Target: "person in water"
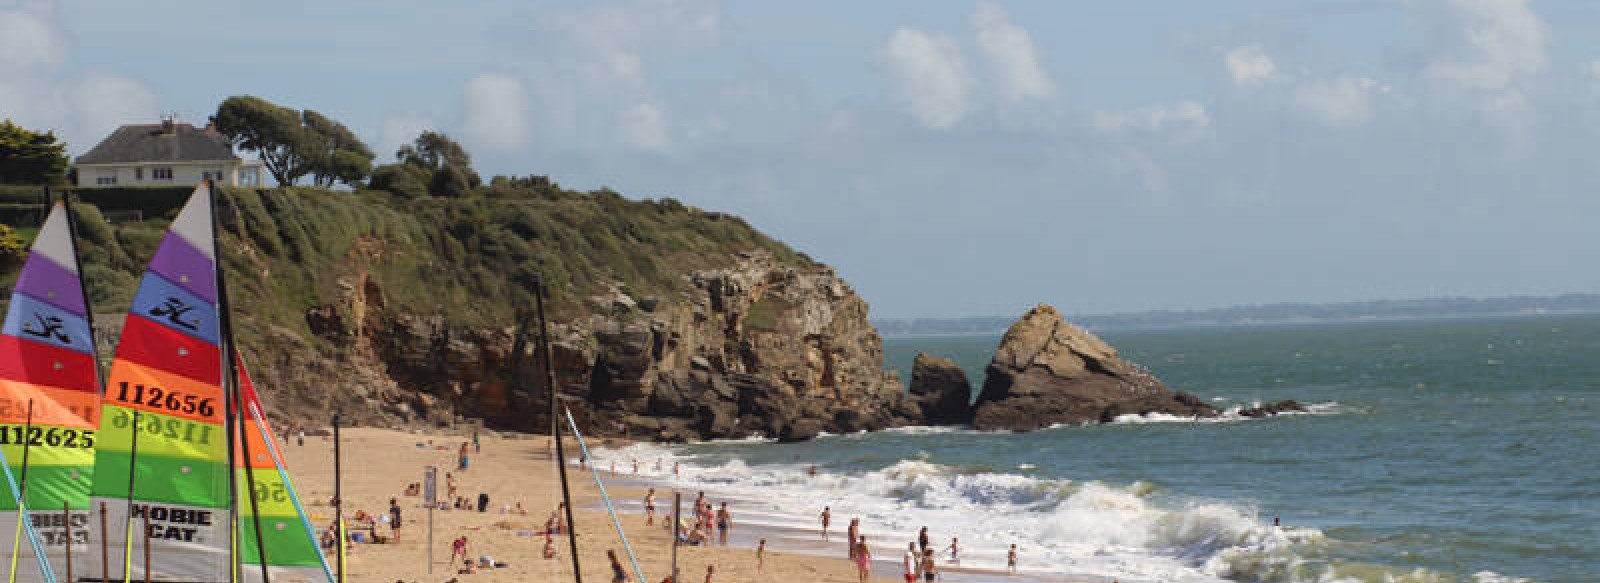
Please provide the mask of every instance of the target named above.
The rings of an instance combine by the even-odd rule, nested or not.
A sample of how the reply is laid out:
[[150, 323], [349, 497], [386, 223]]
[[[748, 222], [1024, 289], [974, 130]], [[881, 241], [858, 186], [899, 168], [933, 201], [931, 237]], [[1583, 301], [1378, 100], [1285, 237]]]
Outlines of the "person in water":
[[723, 502], [716, 515], [716, 524], [719, 534], [719, 540], [721, 544], [726, 545], [728, 541], [729, 530], [732, 525], [731, 511], [729, 511], [727, 502]]
[[915, 542], [908, 542], [908, 548], [903, 557], [903, 576], [906, 583], [915, 583], [917, 578], [918, 568], [920, 562]]
[[858, 517], [852, 518], [847, 527], [847, 548], [848, 558], [854, 559], [857, 547], [857, 543], [859, 536], [859, 531], [860, 519]]
[[1010, 545], [1007, 556], [1007, 567], [1009, 573], [1014, 574], [1017, 572], [1017, 565], [1018, 553], [1016, 545], [1014, 543]]
[[823, 541], [829, 540], [829, 528], [831, 520], [831, 508], [826, 506], [825, 507], [821, 514], [821, 537]]
[[644, 505], [647, 519], [646, 526], [654, 525], [656, 511], [655, 494], [655, 489], [650, 487], [644, 499]]
[[953, 537], [951, 544], [946, 548], [950, 553], [950, 562], [959, 565], [960, 561], [959, 554], [960, 550], [958, 538]]
[[764, 556], [766, 549], [766, 538], [761, 538], [755, 551], [757, 562], [757, 570], [758, 574], [762, 573], [764, 565]]

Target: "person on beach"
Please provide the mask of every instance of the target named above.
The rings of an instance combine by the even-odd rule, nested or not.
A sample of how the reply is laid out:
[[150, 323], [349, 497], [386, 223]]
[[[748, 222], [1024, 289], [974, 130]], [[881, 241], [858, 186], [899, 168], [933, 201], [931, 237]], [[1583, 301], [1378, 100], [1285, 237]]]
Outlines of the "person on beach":
[[918, 568], [920, 562], [915, 542], [908, 542], [908, 548], [902, 558], [903, 576], [906, 583], [915, 583], [917, 578]]
[[707, 500], [706, 500], [704, 491], [699, 491], [694, 502], [694, 511], [697, 516], [703, 514], [704, 506], [708, 504]]
[[303, 447], [305, 443], [306, 432], [302, 426], [297, 432], [297, 440], [298, 446]]
[[847, 527], [847, 552], [849, 558], [854, 559], [857, 547], [857, 543], [859, 536], [859, 529], [860, 519], [853, 517]]
[[821, 537], [823, 541], [829, 540], [829, 528], [831, 520], [831, 508], [826, 506], [825, 507], [821, 514]]
[[527, 515], [528, 513], [519, 500], [515, 505], [514, 512], [518, 515]]
[[1017, 572], [1017, 562], [1018, 554], [1016, 544], [1012, 543], [1010, 546], [1007, 556], [1007, 568], [1009, 573], [1014, 574]]
[[927, 527], [925, 526], [920, 529], [918, 537], [918, 543], [921, 550], [925, 552], [928, 550], [931, 542]]
[[679, 478], [680, 472], [680, 463], [675, 461], [673, 465], [673, 474], [675, 479]]
[[402, 523], [401, 518], [401, 508], [398, 504], [396, 498], [391, 498], [389, 511], [391, 519], [392, 538], [396, 541], [400, 541], [400, 535]]
[[933, 549], [929, 548], [923, 550], [922, 561], [920, 571], [922, 575], [924, 582], [932, 582], [936, 580], [938, 571]]
[[468, 559], [468, 538], [464, 535], [452, 540], [452, 549], [451, 560], [452, 562], [459, 556], [464, 559]]
[[637, 458], [633, 458], [631, 464], [632, 462], [632, 474], [636, 476], [639, 474], [639, 463]]
[[612, 583], [625, 583], [629, 581], [629, 577], [616, 555], [615, 551], [608, 549], [607, 553], [611, 568], [613, 572], [613, 576]]
[[715, 569], [714, 565], [707, 565], [707, 572], [703, 583], [713, 583]]
[[716, 515], [716, 526], [719, 532], [719, 539], [721, 544], [726, 545], [727, 543], [729, 531], [732, 525], [731, 511], [729, 511], [727, 502], [723, 502], [719, 510]]
[[551, 560], [555, 559], [556, 555], [556, 548], [554, 542], [554, 538], [546, 533], [544, 547], [542, 553], [544, 559]]
[[856, 540], [852, 554], [856, 565], [861, 583], [866, 583], [870, 575], [870, 566], [871, 554], [864, 536], [859, 536]]
[[458, 457], [458, 471], [467, 472], [470, 464], [470, 456], [468, 448], [468, 443], [463, 442], [459, 448]]
[[472, 441], [474, 448], [475, 453], [481, 453], [481, 439], [480, 434], [478, 429], [474, 429], [472, 436]]
[[655, 489], [650, 487], [644, 499], [644, 504], [647, 521], [647, 526], [654, 524], [656, 510], [655, 497]]
[[485, 513], [489, 504], [490, 499], [487, 493], [480, 493], [477, 499], [477, 511], [480, 513]]
[[764, 556], [766, 549], [766, 538], [761, 538], [755, 551], [757, 562], [757, 570], [758, 574], [762, 573], [764, 566]]
[[458, 484], [452, 473], [447, 472], [446, 477], [447, 494], [446, 499], [453, 500], [457, 498]]
[[950, 562], [959, 565], [960, 563], [959, 552], [960, 550], [958, 538], [953, 537], [951, 544], [946, 548], [950, 553]]

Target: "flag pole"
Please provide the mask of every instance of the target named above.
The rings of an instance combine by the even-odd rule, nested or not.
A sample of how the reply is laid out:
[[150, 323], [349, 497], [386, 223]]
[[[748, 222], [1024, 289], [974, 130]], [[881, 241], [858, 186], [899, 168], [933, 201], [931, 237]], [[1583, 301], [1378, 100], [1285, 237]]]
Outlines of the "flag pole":
[[332, 418], [333, 451], [334, 457], [334, 504], [337, 535], [337, 542], [338, 556], [337, 560], [336, 583], [345, 583], [345, 556], [344, 549], [346, 536], [342, 511], [342, 493], [340, 437], [340, 414], [336, 411]]

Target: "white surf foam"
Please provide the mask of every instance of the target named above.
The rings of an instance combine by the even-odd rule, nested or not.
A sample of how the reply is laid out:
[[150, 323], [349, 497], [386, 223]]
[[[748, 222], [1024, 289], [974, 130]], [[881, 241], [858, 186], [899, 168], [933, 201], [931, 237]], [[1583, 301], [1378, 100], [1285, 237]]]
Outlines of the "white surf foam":
[[[1124, 414], [1113, 419], [1113, 423], [1124, 424], [1174, 423], [1228, 423], [1249, 421], [1269, 418], [1271, 417], [1260, 418], [1241, 415], [1241, 411], [1247, 408], [1259, 407], [1263, 403], [1255, 402], [1247, 405], [1238, 405], [1224, 410], [1215, 417], [1203, 417], [1181, 416], [1161, 413], [1139, 414]], [[1277, 414], [1277, 416], [1320, 415], [1335, 415], [1353, 412], [1357, 410], [1335, 402], [1325, 402], [1305, 405], [1306, 411], [1290, 411]]]

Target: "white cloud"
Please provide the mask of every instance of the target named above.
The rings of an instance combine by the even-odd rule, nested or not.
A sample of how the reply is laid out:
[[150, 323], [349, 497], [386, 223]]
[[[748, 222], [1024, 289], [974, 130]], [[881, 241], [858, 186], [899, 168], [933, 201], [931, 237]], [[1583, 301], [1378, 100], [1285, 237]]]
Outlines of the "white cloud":
[[45, 2], [25, 2], [12, 8], [0, 9], [0, 73], [56, 66], [64, 60], [68, 47], [56, 23], [54, 3]]
[[961, 51], [957, 45], [946, 38], [932, 35], [913, 28], [903, 27], [896, 30], [880, 52], [887, 69], [891, 90], [925, 126], [935, 129], [947, 129], [953, 127], [966, 113], [970, 83]]
[[1259, 45], [1252, 44], [1234, 48], [1225, 54], [1225, 64], [1233, 81], [1236, 85], [1249, 87], [1258, 86], [1275, 75], [1277, 71], [1274, 61]]
[[721, 15], [718, 3], [706, 0], [642, 0], [554, 14], [545, 22], [571, 40], [588, 54], [588, 61], [596, 66], [580, 67], [580, 73], [598, 76], [601, 81], [636, 87], [644, 84], [646, 56], [654, 52], [703, 46], [717, 43], [720, 35]]
[[1518, 79], [1540, 73], [1546, 66], [1544, 22], [1529, 8], [1527, 0], [1448, 0], [1445, 5], [1447, 51], [1428, 62], [1427, 71], [1429, 76], [1449, 86], [1472, 91], [1501, 91], [1510, 88]]
[[669, 147], [664, 111], [658, 106], [648, 103], [638, 103], [622, 111], [620, 115], [620, 124], [623, 140], [628, 144], [638, 149], [657, 152], [665, 152]]
[[972, 24], [976, 32], [976, 41], [979, 52], [998, 70], [1002, 92], [1005, 98], [1012, 101], [1050, 98], [1054, 92], [1052, 80], [1042, 67], [1031, 36], [1027, 30], [1012, 23], [1008, 14], [1000, 7], [987, 2], [978, 4], [972, 16]]
[[511, 75], [495, 73], [477, 75], [469, 80], [464, 89], [463, 96], [464, 118], [462, 131], [464, 139], [473, 146], [502, 151], [515, 149], [527, 144], [529, 136], [529, 98], [521, 81]]
[[1184, 101], [1173, 105], [1164, 105], [1120, 111], [1096, 111], [1091, 114], [1091, 124], [1099, 130], [1108, 132], [1137, 131], [1150, 133], [1165, 132], [1174, 132], [1182, 136], [1193, 135], [1209, 127], [1211, 119], [1205, 107], [1200, 103], [1193, 101]]
[[412, 143], [423, 131], [430, 130], [436, 127], [433, 121], [429, 118], [417, 115], [401, 115], [386, 118], [383, 122], [378, 134], [380, 138], [374, 145], [377, 158], [376, 163], [390, 163], [396, 159], [395, 154], [402, 145]]
[[1308, 82], [1298, 87], [1294, 94], [1292, 103], [1295, 109], [1327, 125], [1346, 127], [1360, 125], [1370, 121], [1375, 115], [1374, 94], [1389, 92], [1389, 87], [1370, 78], [1345, 75], [1331, 79]]
[[71, 50], [53, 2], [24, 2], [0, 10], [0, 115], [32, 129], [53, 131], [68, 144], [70, 152], [77, 154], [88, 150], [121, 124], [156, 120], [161, 113], [159, 96], [141, 80], [115, 72], [98, 70], [81, 71], [61, 70]]

